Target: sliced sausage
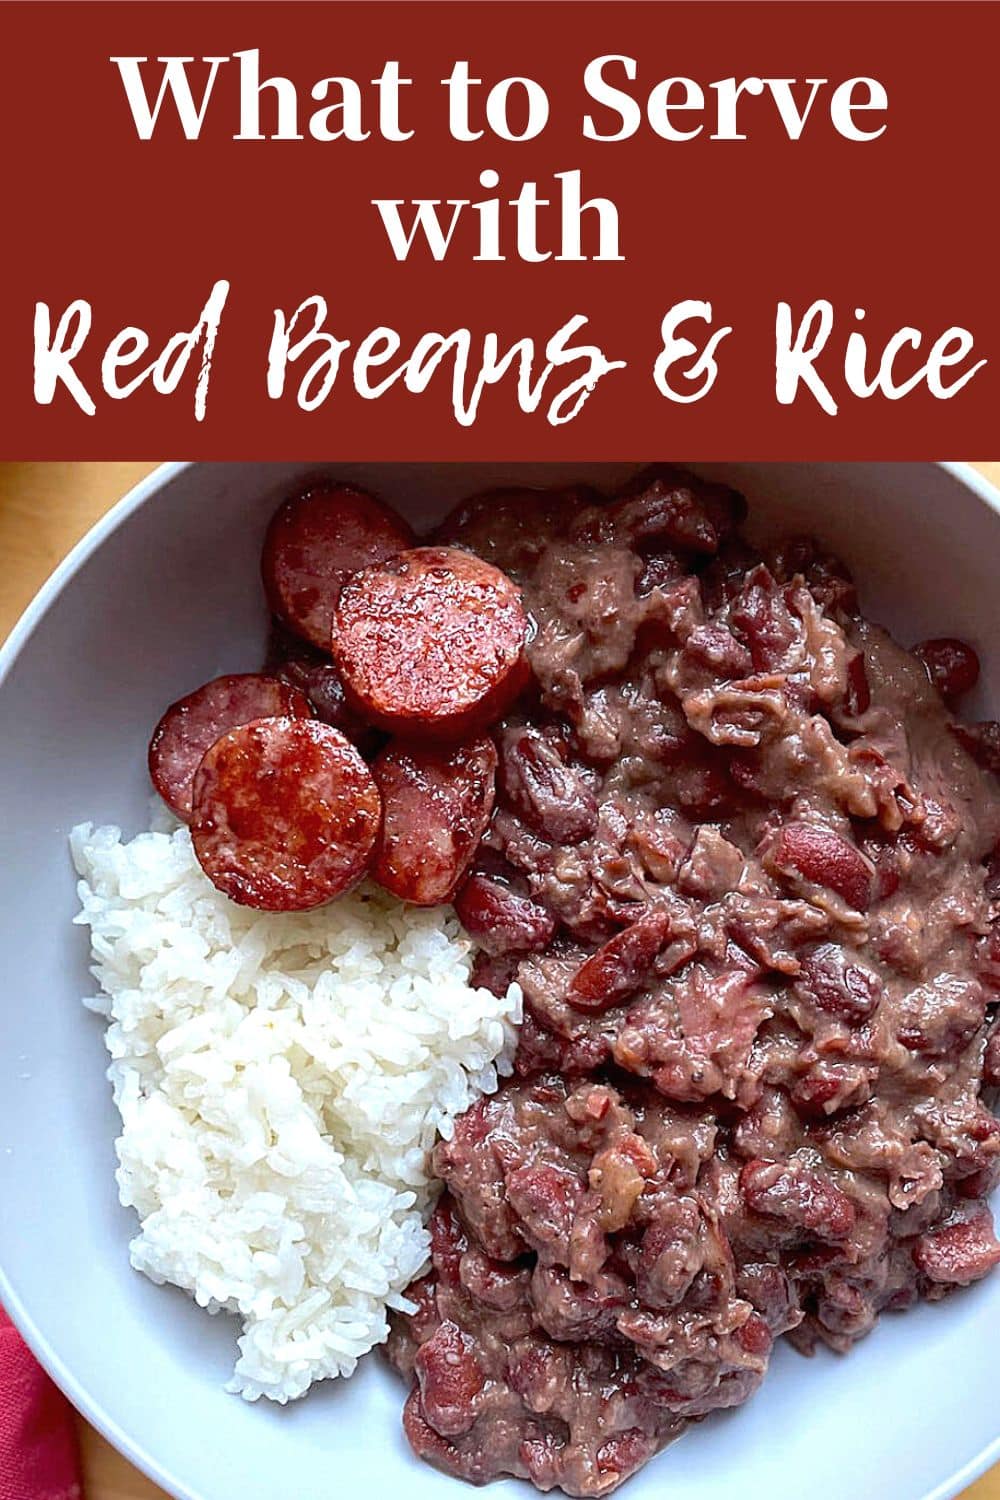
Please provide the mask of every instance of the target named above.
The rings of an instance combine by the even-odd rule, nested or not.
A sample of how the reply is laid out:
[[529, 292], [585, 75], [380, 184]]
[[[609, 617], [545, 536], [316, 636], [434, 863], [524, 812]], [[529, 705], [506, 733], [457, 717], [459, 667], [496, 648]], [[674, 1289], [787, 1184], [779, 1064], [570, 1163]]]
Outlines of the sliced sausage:
[[276, 716], [311, 717], [310, 703], [298, 688], [273, 676], [254, 674], [234, 674], [216, 678], [168, 707], [155, 729], [147, 752], [150, 775], [156, 790], [178, 816], [188, 822], [191, 816], [192, 786], [197, 768], [209, 747], [228, 730], [255, 719]]
[[346, 581], [335, 611], [332, 649], [350, 702], [364, 718], [404, 737], [456, 741], [498, 719], [529, 678], [526, 657], [527, 620], [518, 589], [507, 576], [485, 561], [456, 548], [424, 547], [405, 551], [381, 565], [361, 570]]
[[270, 608], [293, 631], [321, 649], [329, 651], [333, 613], [344, 577], [354, 571], [375, 564], [412, 545], [413, 534], [403, 519], [365, 491], [346, 484], [321, 484], [286, 500], [273, 517], [265, 539], [262, 560], [264, 586]]
[[339, 731], [316, 720], [274, 716], [239, 726], [216, 741], [205, 755], [195, 776], [191, 833], [196, 856], [209, 879], [236, 903], [270, 911], [306, 910], [324, 904], [351, 888], [365, 873], [371, 861], [380, 824], [380, 797], [370, 770], [354, 746]]
[[402, 899], [420, 906], [433, 906], [449, 901], [469, 866], [492, 812], [497, 756], [492, 740], [484, 738], [449, 749], [413, 746], [392, 742], [378, 757], [371, 768], [383, 802], [383, 822], [373, 868], [374, 878], [386, 889]]

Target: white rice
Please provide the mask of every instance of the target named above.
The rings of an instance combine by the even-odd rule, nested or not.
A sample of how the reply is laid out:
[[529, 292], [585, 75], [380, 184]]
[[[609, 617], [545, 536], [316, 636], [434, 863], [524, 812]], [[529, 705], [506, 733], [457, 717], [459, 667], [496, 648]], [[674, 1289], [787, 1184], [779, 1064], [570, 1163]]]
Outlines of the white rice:
[[473, 950], [449, 908], [422, 912], [368, 887], [314, 913], [269, 915], [236, 906], [216, 891], [197, 865], [186, 828], [144, 833], [124, 843], [118, 828], [81, 824], [70, 836], [82, 910], [75, 920], [91, 927], [93, 971], [102, 992], [83, 1003], [108, 1019], [109, 1076], [122, 1120], [117, 1178], [122, 1203], [137, 1210], [141, 1228], [130, 1247], [132, 1265], [155, 1281], [179, 1285], [212, 1313], [227, 1308], [243, 1321], [232, 1388], [251, 1401], [263, 1395], [281, 1403], [301, 1396], [316, 1379], [351, 1374], [359, 1358], [387, 1335], [387, 1308], [408, 1306], [400, 1294], [426, 1260], [429, 1238], [423, 1222], [431, 1196], [426, 1156], [438, 1133], [450, 1135], [454, 1118], [509, 1069], [521, 1003], [516, 985], [503, 1000], [468, 984]]

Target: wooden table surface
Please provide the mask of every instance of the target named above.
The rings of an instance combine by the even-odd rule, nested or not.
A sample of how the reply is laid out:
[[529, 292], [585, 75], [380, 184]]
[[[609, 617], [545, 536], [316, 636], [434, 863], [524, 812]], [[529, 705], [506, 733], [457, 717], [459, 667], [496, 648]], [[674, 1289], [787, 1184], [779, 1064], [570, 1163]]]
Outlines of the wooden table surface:
[[[0, 640], [4, 637], [39, 586], [74, 543], [109, 506], [156, 465], [145, 463], [37, 463], [0, 465]], [[162, 1491], [140, 1474], [81, 1420], [79, 1425], [85, 1477], [86, 1500], [164, 1500]], [[967, 1490], [964, 1500], [1000, 1500], [1000, 1466]], [[1000, 486], [1000, 461], [975, 465]], [[891, 1485], [886, 1484], [887, 1500], [892, 1500]]]

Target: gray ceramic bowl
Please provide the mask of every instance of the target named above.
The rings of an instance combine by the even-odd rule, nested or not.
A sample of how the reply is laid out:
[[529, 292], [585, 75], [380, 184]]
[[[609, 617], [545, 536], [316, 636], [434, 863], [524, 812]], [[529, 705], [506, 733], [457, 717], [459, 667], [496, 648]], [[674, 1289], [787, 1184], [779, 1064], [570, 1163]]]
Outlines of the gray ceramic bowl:
[[[90, 990], [85, 933], [70, 925], [76, 900], [65, 835], [77, 820], [114, 821], [134, 832], [147, 817], [146, 741], [164, 705], [214, 674], [257, 666], [266, 625], [257, 574], [259, 548], [267, 517], [299, 466], [207, 465], [163, 467], [110, 512], [50, 579], [0, 654], [0, 928], [4, 956], [0, 1027], [0, 1296], [49, 1370], [89, 1419], [165, 1489], [187, 1500], [320, 1500], [349, 1494], [461, 1497], [461, 1488], [411, 1458], [399, 1429], [402, 1389], [374, 1355], [350, 1382], [329, 1384], [290, 1409], [246, 1405], [223, 1390], [233, 1359], [234, 1328], [224, 1319], [210, 1319], [178, 1292], [156, 1288], [128, 1268], [127, 1247], [134, 1220], [117, 1203], [113, 1174], [116, 1119], [105, 1080], [100, 1024], [78, 1002]], [[737, 1491], [753, 1500], [944, 1500], [1000, 1457], [995, 1341], [1000, 1324], [1000, 1274], [941, 1304], [890, 1318], [845, 1361], [822, 1353], [809, 1364], [783, 1348], [762, 1391], [743, 1410], [705, 1422], [627, 1485], [630, 1500], [664, 1492], [727, 1500]], [[757, 526], [816, 530], [856, 568], [866, 609], [908, 641], [930, 633], [966, 636], [979, 647], [986, 667], [978, 710], [1000, 709], [1000, 633], [995, 622], [1000, 530], [997, 493], [962, 465], [760, 465], [721, 470], [749, 493]], [[420, 521], [436, 517], [463, 493], [499, 480], [620, 477], [624, 469], [338, 465]], [[496, 1498], [529, 1493], [511, 1482], [490, 1490]]]

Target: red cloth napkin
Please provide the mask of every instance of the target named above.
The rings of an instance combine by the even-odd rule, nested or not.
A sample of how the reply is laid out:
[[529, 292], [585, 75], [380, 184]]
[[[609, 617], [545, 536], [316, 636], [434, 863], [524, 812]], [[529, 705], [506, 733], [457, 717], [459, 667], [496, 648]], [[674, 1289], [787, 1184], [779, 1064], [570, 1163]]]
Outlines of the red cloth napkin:
[[79, 1500], [82, 1494], [77, 1446], [71, 1407], [34, 1358], [0, 1306], [0, 1500]]

